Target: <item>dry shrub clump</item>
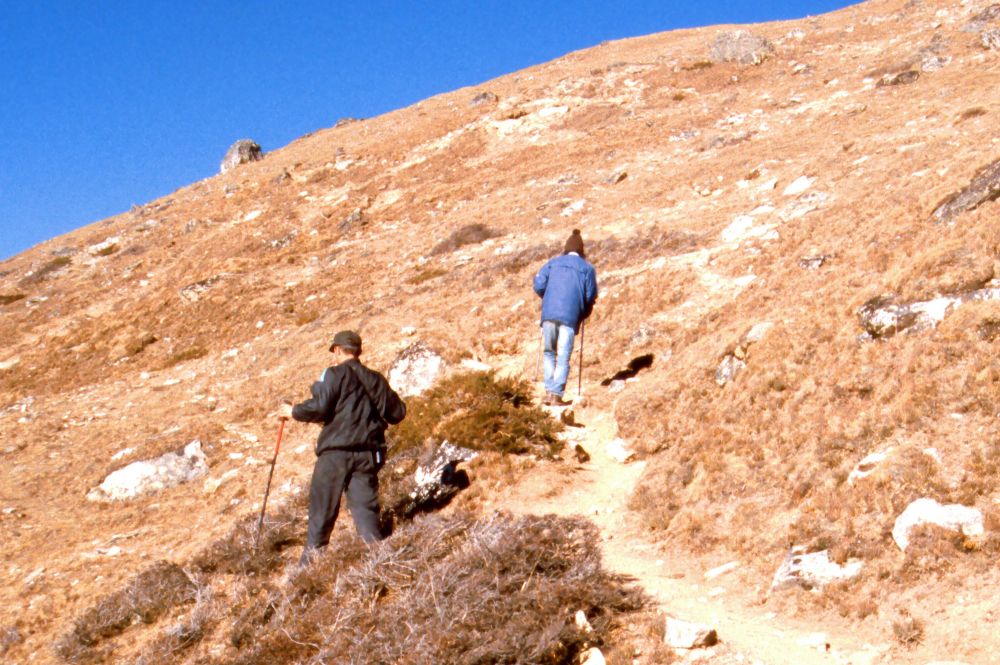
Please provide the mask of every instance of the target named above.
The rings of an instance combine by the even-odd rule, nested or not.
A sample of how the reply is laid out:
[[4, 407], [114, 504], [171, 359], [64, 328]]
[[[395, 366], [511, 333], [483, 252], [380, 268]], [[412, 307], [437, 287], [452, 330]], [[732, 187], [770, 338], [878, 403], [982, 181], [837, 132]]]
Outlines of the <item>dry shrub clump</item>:
[[54, 273], [68, 266], [71, 262], [71, 258], [67, 256], [59, 256], [49, 261], [26, 277], [19, 282], [19, 286], [26, 286], [40, 283], [49, 277]]
[[266, 514], [258, 542], [257, 531], [258, 515], [247, 515], [237, 521], [226, 535], [210, 544], [192, 559], [191, 564], [194, 569], [206, 573], [218, 573], [237, 574], [244, 576], [258, 576], [272, 572], [282, 563], [281, 552], [289, 546], [302, 543], [304, 527], [301, 511], [308, 496], [306, 492], [299, 492], [293, 501], [279, 504]]
[[562, 444], [556, 436], [563, 426], [533, 404], [530, 383], [514, 378], [497, 378], [493, 372], [473, 372], [454, 375], [440, 382], [424, 395], [408, 401], [408, 417], [388, 434], [393, 454], [422, 446], [426, 441], [437, 442], [446, 440], [456, 445], [479, 450], [516, 454], [534, 452], [549, 456], [557, 453]]
[[463, 246], [473, 244], [477, 244], [489, 239], [501, 236], [501, 232], [497, 230], [480, 223], [474, 223], [462, 227], [453, 232], [445, 239], [436, 245], [431, 252], [432, 255], [439, 255], [453, 251]]
[[0, 306], [7, 305], [25, 298], [27, 296], [22, 293], [13, 293], [11, 294], [0, 294]]
[[100, 642], [120, 634], [137, 621], [148, 624], [156, 621], [160, 615], [177, 605], [194, 600], [197, 594], [198, 585], [179, 565], [161, 560], [137, 575], [123, 588], [108, 595], [86, 611], [76, 620], [73, 630], [55, 645], [57, 653], [69, 662], [91, 662], [106, 655], [98, 647]]
[[[514, 518], [500, 512], [478, 520], [467, 514], [423, 517], [399, 530], [392, 538], [372, 547], [330, 547], [319, 560], [290, 579], [289, 588], [273, 592], [265, 603], [254, 603], [235, 624], [231, 642], [240, 652], [211, 662], [215, 663], [334, 662], [343, 663], [576, 663], [582, 650], [605, 642], [620, 617], [640, 610], [645, 602], [639, 592], [601, 567], [596, 528], [586, 520], [551, 516]], [[577, 610], [584, 610], [594, 631], [584, 634], [572, 620]]]

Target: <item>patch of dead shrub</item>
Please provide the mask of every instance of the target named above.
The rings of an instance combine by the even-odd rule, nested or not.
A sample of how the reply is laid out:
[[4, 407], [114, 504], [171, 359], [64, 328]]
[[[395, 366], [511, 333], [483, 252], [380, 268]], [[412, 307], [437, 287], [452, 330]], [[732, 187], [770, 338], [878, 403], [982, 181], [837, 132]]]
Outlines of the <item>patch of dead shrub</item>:
[[438, 255], [451, 252], [461, 247], [473, 244], [478, 244], [489, 239], [501, 236], [501, 232], [497, 230], [480, 223], [474, 223], [462, 227], [453, 232], [445, 239], [436, 245], [431, 251], [431, 255]]

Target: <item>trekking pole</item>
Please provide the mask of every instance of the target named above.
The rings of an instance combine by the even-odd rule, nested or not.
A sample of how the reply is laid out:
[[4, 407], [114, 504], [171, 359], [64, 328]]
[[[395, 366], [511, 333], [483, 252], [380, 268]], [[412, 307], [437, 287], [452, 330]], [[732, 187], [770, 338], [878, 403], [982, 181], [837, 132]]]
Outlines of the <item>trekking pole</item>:
[[280, 448], [284, 428], [286, 420], [281, 418], [273, 459], [272, 459], [260, 515], [254, 541], [254, 550], [258, 547], [262, 530], [268, 496], [276, 462]]
[[584, 338], [585, 322], [581, 320], [580, 331], [579, 367], [578, 374], [578, 396], [582, 396], [582, 376], [583, 360]]

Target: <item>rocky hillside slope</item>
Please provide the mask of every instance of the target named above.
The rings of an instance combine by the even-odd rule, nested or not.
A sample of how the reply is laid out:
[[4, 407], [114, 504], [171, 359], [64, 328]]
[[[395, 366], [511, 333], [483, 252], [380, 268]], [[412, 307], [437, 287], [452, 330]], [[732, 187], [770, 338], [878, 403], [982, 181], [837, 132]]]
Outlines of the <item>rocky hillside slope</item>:
[[[18, 658], [55, 659], [50, 646], [85, 607], [157, 558], [181, 560], [220, 535], [259, 501], [275, 427], [268, 415], [282, 398], [298, 399], [322, 368], [331, 332], [351, 326], [366, 338], [366, 363], [384, 371], [405, 347], [422, 340], [455, 366], [465, 359], [533, 371], [537, 349], [532, 274], [578, 227], [598, 272], [602, 296], [586, 329], [585, 384], [616, 415], [618, 432], [648, 464], [630, 506], [664, 551], [692, 553], [708, 564], [739, 560], [738, 580], [776, 611], [897, 632], [904, 658], [967, 657], [970, 662], [996, 662], [995, 640], [1000, 464], [998, 255], [1000, 8], [983, 1], [874, 0], [829, 15], [750, 27], [741, 39], [726, 26], [666, 33], [605, 44], [376, 118], [338, 123], [249, 163], [0, 262], [0, 536], [4, 557], [0, 626], [17, 626], [9, 647]], [[212, 483], [193, 482], [136, 502], [105, 504], [84, 498], [113, 469], [181, 447], [196, 438], [203, 443]], [[983, 531], [920, 527], [904, 553], [891, 535], [899, 514], [920, 497], [976, 508]], [[772, 577], [793, 546], [854, 571], [842, 581], [772, 590]], [[308, 477], [312, 430], [291, 431], [285, 478]], [[601, 387], [599, 381], [645, 353], [654, 363], [631, 380]]]

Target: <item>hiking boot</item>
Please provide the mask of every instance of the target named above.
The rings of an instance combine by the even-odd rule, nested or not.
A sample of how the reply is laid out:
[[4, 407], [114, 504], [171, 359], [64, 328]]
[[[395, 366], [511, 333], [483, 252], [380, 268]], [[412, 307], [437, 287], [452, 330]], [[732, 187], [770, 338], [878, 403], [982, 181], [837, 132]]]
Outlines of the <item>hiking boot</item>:
[[552, 393], [550, 395], [548, 404], [551, 406], [568, 406], [572, 404], [572, 401], [563, 400], [562, 396]]

